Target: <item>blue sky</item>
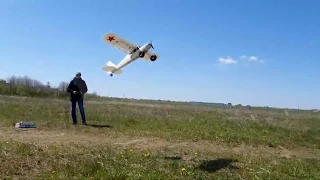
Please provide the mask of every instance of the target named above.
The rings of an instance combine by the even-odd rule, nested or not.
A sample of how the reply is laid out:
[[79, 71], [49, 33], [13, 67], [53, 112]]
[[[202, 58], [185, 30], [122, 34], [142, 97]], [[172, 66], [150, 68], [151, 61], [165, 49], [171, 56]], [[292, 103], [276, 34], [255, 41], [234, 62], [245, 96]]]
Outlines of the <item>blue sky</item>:
[[[320, 2], [315, 0], [303, 1], [258, 1], [254, 0], [232, 1], [172, 1], [155, 1], [151, 0], [129, 1], [114, 0], [106, 1], [62, 1], [44, 0], [23, 1], [1, 0], [0, 5], [0, 63], [1, 67], [0, 78], [5, 78], [12, 75], [26, 75], [44, 82], [48, 81], [57, 86], [60, 81], [70, 81], [76, 71], [81, 71], [90, 91], [103, 95], [124, 97], [181, 100], [205, 101], [250, 105], [298, 108], [320, 108], [319, 72], [320, 60]], [[123, 69], [123, 75], [111, 77], [100, 69], [109, 60], [118, 64], [125, 54], [106, 44], [101, 39], [109, 30], [136, 44], [141, 45], [152, 40], [156, 52], [162, 57], [154, 62], [138, 60]]]

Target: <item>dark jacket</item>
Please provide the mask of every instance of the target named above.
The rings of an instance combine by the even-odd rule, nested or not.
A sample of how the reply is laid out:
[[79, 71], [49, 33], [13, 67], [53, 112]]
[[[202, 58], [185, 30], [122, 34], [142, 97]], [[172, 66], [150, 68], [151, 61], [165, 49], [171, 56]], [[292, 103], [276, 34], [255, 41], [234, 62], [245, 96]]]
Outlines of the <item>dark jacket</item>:
[[[78, 79], [74, 78], [75, 79], [71, 80], [68, 86], [67, 91], [71, 94], [70, 97], [72, 99], [78, 99], [83, 98], [84, 93], [87, 93], [88, 89], [87, 88], [86, 82], [81, 78]], [[75, 94], [72, 92], [74, 91], [78, 92]]]

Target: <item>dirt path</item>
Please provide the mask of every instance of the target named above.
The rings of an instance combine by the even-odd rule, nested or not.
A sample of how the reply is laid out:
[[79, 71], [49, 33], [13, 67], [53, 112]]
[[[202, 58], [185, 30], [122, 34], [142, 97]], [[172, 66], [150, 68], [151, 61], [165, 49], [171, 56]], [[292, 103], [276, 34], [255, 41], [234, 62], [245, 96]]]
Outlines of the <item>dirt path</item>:
[[46, 131], [48, 130], [28, 129], [1, 128], [0, 133], [0, 137], [1, 141], [12, 141], [10, 140], [21, 142], [34, 143], [40, 146], [57, 145], [69, 145], [76, 144], [88, 146], [103, 145], [113, 146], [122, 148], [129, 147], [141, 150], [156, 150], [164, 148], [180, 151], [178, 150], [197, 152], [209, 151], [215, 153], [221, 153], [226, 152], [246, 156], [275, 156], [287, 158], [311, 158], [320, 159], [320, 151], [312, 151], [308, 149], [299, 149], [289, 150], [282, 148], [274, 148], [262, 146], [254, 147], [243, 145], [232, 147], [207, 141], [200, 141], [196, 142], [188, 141], [167, 141], [163, 139], [155, 137], [137, 137], [125, 135], [106, 135], [104, 134], [100, 135], [87, 133], [82, 135], [79, 131], [73, 130], [54, 130]]

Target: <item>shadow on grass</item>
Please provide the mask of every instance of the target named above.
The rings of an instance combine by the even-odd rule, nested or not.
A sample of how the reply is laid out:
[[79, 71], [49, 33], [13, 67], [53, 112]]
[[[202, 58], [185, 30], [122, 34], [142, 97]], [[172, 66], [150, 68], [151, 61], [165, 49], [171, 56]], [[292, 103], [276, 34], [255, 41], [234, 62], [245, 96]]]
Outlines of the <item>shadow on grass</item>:
[[87, 124], [87, 126], [99, 128], [113, 128], [113, 126], [107, 125], [101, 125], [91, 124]]
[[231, 159], [217, 159], [215, 160], [206, 160], [201, 163], [198, 167], [201, 170], [206, 171], [210, 173], [212, 173], [224, 168], [238, 169], [239, 168], [231, 164], [238, 161]]
[[[208, 173], [213, 173], [221, 169], [228, 168], [235, 170], [239, 169], [239, 168], [231, 164], [234, 162], [237, 162], [237, 160], [230, 159], [226, 159], [220, 158], [221, 159], [209, 160], [204, 160], [200, 163], [196, 169], [201, 169], [199, 170], [210, 172]], [[184, 158], [177, 156], [167, 156], [163, 159], [170, 160], [181, 160]]]
[[167, 156], [165, 157], [164, 158], [164, 159], [169, 160], [181, 160], [182, 158], [178, 156]]

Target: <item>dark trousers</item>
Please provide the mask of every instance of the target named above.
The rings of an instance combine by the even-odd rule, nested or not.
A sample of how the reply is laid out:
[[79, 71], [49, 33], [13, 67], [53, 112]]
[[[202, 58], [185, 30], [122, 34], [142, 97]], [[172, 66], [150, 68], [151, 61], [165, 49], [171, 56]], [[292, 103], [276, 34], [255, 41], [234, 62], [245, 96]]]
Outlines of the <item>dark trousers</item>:
[[72, 105], [72, 112], [71, 112], [73, 123], [76, 124], [77, 122], [76, 109], [76, 105], [78, 102], [78, 105], [80, 112], [83, 124], [85, 121], [86, 123], [85, 110], [84, 112], [83, 98], [75, 99], [71, 98], [70, 100]]

